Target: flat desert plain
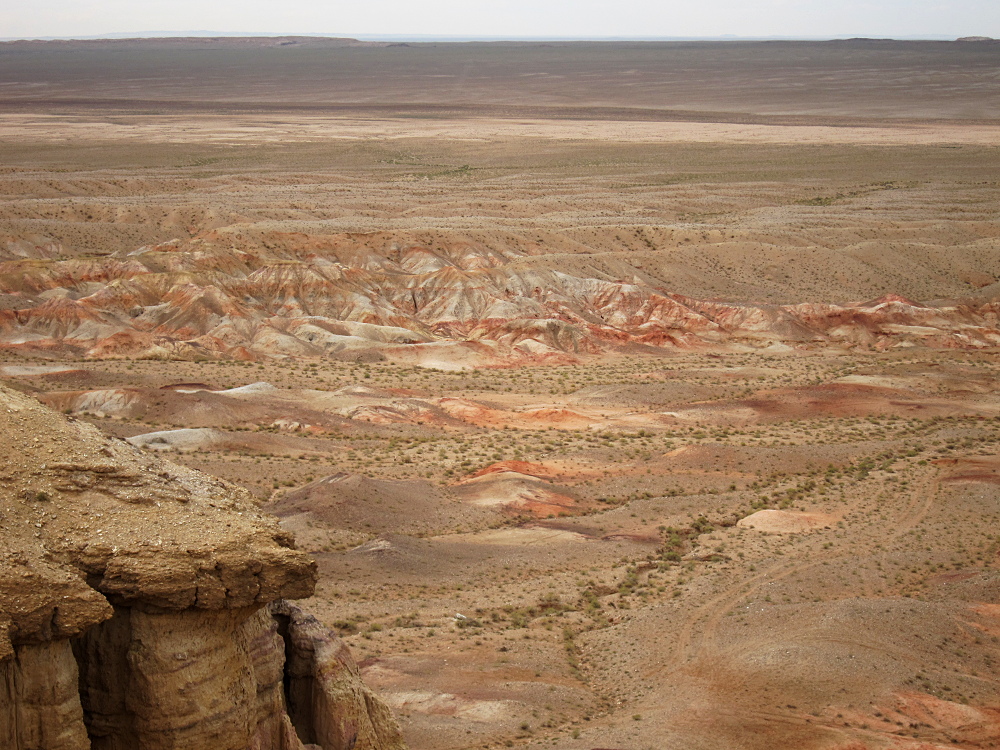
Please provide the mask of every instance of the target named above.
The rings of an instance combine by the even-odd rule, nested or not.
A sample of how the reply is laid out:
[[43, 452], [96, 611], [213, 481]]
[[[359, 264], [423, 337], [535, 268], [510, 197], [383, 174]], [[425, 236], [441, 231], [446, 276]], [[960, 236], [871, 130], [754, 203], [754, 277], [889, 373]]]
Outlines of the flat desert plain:
[[536, 43], [390, 44], [307, 38], [0, 43], [0, 378], [54, 408], [175, 461], [248, 487], [319, 562], [320, 588], [304, 606], [348, 641], [367, 680], [395, 710], [411, 748], [927, 750], [1000, 747], [1000, 42]]

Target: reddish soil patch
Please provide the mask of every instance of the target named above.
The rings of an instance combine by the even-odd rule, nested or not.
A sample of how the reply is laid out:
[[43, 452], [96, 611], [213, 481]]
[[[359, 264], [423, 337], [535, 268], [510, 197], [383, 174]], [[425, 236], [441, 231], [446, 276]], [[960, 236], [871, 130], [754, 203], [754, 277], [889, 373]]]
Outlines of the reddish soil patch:
[[518, 415], [519, 418], [543, 425], [564, 429], [577, 429], [590, 426], [595, 420], [573, 410], [557, 408], [547, 408], [543, 407], [526, 411]]
[[979, 575], [979, 570], [963, 571], [942, 574], [929, 578], [928, 582], [932, 584], [944, 584], [957, 582], [967, 580]]
[[942, 482], [950, 483], [963, 482], [976, 482], [992, 484], [1000, 484], [1000, 457], [984, 457], [982, 458], [948, 459], [941, 459], [934, 461], [935, 465], [952, 467], [948, 475], [941, 478]]
[[737, 523], [738, 527], [773, 533], [802, 533], [830, 526], [836, 522], [836, 517], [828, 514], [793, 512], [780, 510], [764, 509], [742, 519]]
[[945, 403], [925, 401], [891, 388], [847, 383], [829, 383], [823, 385], [773, 391], [760, 398], [748, 399], [735, 402], [734, 406], [747, 406], [757, 411], [762, 419], [813, 416], [849, 417], [877, 413], [901, 415], [919, 415], [924, 417], [951, 414], [955, 409]]

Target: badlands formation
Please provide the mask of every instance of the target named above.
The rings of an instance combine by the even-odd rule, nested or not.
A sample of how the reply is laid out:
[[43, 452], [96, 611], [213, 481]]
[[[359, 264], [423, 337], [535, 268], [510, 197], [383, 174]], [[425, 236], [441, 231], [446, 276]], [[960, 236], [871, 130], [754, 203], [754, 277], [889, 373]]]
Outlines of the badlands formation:
[[18, 748], [423, 748], [935, 750], [1000, 746], [1000, 182], [1000, 104], [995, 41], [669, 44], [400, 44], [290, 38], [0, 44], [0, 427], [3, 440], [0, 569], [0, 746]]

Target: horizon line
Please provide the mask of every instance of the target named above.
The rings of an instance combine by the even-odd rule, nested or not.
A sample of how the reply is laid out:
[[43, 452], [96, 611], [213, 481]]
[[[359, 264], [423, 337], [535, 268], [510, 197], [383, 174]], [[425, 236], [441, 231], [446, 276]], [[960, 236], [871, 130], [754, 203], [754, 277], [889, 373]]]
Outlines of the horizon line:
[[0, 37], [0, 42], [29, 41], [87, 41], [141, 39], [161, 39], [201, 37], [262, 38], [300, 37], [309, 38], [351, 39], [359, 41], [415, 41], [419, 42], [508, 41], [598, 42], [603, 41], [780, 41], [839, 41], [859, 39], [878, 41], [954, 41], [969, 37], [993, 38], [986, 35], [972, 34], [961, 36], [934, 34], [895, 36], [860, 33], [850, 33], [827, 35], [765, 35], [743, 36], [731, 34], [707, 35], [610, 35], [606, 36], [588, 35], [559, 36], [555, 35], [425, 34], [399, 34], [290, 32], [284, 33], [271, 32], [190, 30], [153, 30], [129, 32], [109, 32], [85, 35], [32, 35]]

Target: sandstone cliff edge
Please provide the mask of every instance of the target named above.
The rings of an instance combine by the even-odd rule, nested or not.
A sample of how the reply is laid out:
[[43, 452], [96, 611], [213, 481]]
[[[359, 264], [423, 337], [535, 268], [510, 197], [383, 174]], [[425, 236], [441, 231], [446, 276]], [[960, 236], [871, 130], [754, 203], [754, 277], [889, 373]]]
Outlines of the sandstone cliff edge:
[[151, 456], [84, 423], [62, 417], [23, 394], [0, 386], [0, 747], [12, 750], [301, 750], [305, 747], [392, 749], [403, 747], [398, 728], [389, 710], [363, 685], [346, 647], [314, 619], [286, 601], [311, 595], [315, 584], [315, 565], [243, 489]]

